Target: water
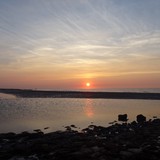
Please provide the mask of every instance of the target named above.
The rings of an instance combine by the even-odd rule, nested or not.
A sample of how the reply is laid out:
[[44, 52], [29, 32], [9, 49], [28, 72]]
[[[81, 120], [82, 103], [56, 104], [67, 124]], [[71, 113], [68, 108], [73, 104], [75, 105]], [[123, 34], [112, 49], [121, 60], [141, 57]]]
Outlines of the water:
[[144, 114], [148, 119], [154, 116], [160, 117], [160, 100], [136, 100], [102, 99], [86, 99], [64, 98], [17, 98], [13, 96], [9, 95], [10, 96], [4, 94], [0, 94], [0, 133], [5, 132], [14, 132], [18, 133], [24, 131], [28, 131], [32, 132], [35, 129], [41, 129], [42, 130], [46, 127], [51, 127], [47, 130], [44, 130], [47, 132], [59, 130], [64, 130], [64, 126], [73, 124], [82, 129], [86, 127], [92, 123], [96, 125], [108, 126], [108, 123], [117, 119], [118, 114], [127, 113], [130, 121], [134, 121], [137, 114]]

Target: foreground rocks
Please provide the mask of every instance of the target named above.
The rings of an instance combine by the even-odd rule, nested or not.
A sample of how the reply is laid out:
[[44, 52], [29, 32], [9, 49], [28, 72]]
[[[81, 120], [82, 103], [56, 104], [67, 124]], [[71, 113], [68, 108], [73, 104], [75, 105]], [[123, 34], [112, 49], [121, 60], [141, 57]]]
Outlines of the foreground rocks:
[[[83, 160], [122, 160], [160, 160], [160, 119], [157, 118], [153, 120], [145, 121], [139, 123], [135, 121], [130, 123], [116, 124], [109, 127], [106, 127], [91, 125], [80, 132], [70, 129], [65, 130], [67, 131], [59, 131], [45, 134], [40, 131], [36, 133], [32, 133], [24, 132], [20, 134], [10, 133], [0, 134], [0, 159], [5, 160]], [[76, 127], [71, 126], [72, 129]]]
[[138, 123], [142, 123], [146, 121], [146, 117], [141, 114], [139, 115], [137, 115], [137, 121]]
[[124, 115], [119, 114], [121, 115], [118, 115], [118, 120], [123, 122], [127, 122], [128, 118], [127, 120], [127, 114], [122, 114]]

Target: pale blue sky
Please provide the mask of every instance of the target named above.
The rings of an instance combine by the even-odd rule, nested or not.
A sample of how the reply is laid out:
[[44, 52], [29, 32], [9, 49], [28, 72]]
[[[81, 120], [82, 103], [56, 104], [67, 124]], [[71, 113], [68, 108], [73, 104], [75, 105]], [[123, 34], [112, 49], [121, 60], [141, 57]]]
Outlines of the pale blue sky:
[[[41, 72], [43, 79], [46, 72], [56, 74], [59, 72], [68, 76], [67, 79], [69, 79], [73, 76], [75, 78], [98, 78], [103, 77], [136, 74], [154, 74], [155, 80], [159, 81], [160, 73], [160, 0], [0, 0], [0, 70], [3, 81], [8, 80], [9, 74], [14, 72], [17, 79], [21, 74], [22, 72], [28, 74], [28, 76]], [[59, 80], [63, 80], [62, 75], [59, 75]]]

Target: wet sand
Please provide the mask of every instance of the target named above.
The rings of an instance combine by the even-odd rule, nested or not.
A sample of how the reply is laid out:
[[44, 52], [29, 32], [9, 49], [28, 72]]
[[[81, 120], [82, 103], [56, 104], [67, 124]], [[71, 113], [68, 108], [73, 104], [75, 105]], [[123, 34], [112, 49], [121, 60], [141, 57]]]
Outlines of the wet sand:
[[43, 91], [31, 90], [13, 89], [0, 89], [0, 91], [1, 93], [12, 94], [18, 97], [29, 98], [94, 98], [118, 99], [143, 99], [156, 100], [160, 100], [160, 93], [148, 93], [130, 92], [101, 92], [79, 91]]

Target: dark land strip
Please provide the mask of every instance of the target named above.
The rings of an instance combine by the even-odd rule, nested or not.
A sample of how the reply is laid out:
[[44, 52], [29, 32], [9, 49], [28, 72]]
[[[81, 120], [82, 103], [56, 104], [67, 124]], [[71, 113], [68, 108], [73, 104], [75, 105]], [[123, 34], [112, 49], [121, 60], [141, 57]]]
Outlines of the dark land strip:
[[1, 93], [12, 94], [18, 97], [29, 98], [94, 98], [111, 99], [145, 99], [156, 100], [160, 100], [160, 93], [148, 93], [130, 92], [100, 92], [82, 91], [46, 91], [34, 90], [16, 89], [0, 89], [0, 91]]

